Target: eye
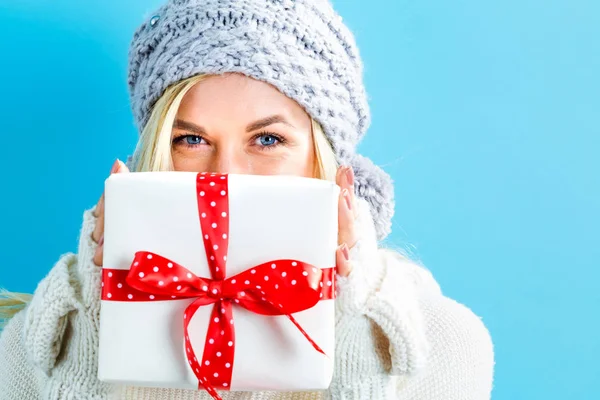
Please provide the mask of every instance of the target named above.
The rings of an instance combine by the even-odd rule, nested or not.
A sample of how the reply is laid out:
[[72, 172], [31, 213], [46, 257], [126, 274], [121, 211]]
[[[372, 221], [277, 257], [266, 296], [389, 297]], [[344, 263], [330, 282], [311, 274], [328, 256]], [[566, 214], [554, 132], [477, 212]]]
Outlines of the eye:
[[264, 135], [259, 138], [261, 145], [268, 146], [272, 145], [276, 143], [277, 143], [277, 138], [271, 135]]
[[196, 145], [201, 143], [203, 139], [199, 136], [196, 136], [188, 135], [186, 136], [185, 137], [185, 143], [189, 145]]
[[270, 133], [261, 133], [255, 136], [255, 141], [256, 145], [267, 148], [275, 147], [281, 144], [285, 143], [285, 139], [277, 135]]
[[185, 146], [186, 147], [196, 147], [196, 146], [205, 144], [205, 140], [201, 136], [195, 135], [181, 135], [176, 137], [175, 137], [172, 142], [174, 146], [181, 145]]

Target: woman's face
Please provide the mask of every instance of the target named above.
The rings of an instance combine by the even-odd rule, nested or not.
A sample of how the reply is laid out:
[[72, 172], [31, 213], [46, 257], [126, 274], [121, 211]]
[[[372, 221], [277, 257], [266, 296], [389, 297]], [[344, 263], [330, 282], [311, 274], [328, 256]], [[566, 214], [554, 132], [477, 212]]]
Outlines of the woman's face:
[[302, 107], [269, 84], [238, 74], [228, 74], [208, 77], [195, 85], [184, 97], [176, 116], [172, 137], [172, 156], [175, 170], [181, 171], [273, 175], [292, 175], [312, 177], [315, 163], [314, 146], [311, 131], [311, 120]]

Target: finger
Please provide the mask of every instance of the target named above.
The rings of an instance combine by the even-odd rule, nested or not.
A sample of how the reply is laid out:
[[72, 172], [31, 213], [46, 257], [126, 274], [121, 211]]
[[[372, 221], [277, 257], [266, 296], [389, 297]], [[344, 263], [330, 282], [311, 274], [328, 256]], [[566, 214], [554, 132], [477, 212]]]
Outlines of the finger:
[[104, 200], [104, 192], [103, 192], [98, 201], [95, 208], [94, 209], [93, 213], [92, 213], [94, 217], [98, 217], [99, 213], [100, 206], [103, 204]]
[[354, 184], [355, 182], [355, 176], [352, 167], [347, 166], [344, 173], [347, 186], [350, 196], [351, 208], [355, 219], [357, 216], [357, 212], [355, 192]]
[[338, 203], [338, 244], [346, 243], [351, 249], [357, 241], [357, 236], [355, 230], [355, 221], [354, 214], [352, 210], [352, 204], [349, 191], [346, 188], [341, 191]]
[[355, 177], [353, 169], [349, 166], [341, 166], [338, 170], [336, 174], [336, 183], [342, 190], [347, 188], [350, 195], [350, 201], [352, 205], [352, 210], [356, 219], [357, 213], [357, 209], [356, 205], [354, 184], [355, 182]]
[[96, 266], [102, 266], [103, 262], [103, 251], [104, 243], [104, 239], [103, 235], [100, 239], [93, 258], [93, 261]]
[[339, 275], [344, 277], [348, 276], [352, 269], [351, 263], [349, 259], [349, 251], [348, 246], [344, 243], [337, 248], [336, 253], [336, 271]]
[[[94, 232], [99, 238], [97, 241], [98, 244], [93, 258], [93, 262], [98, 266], [102, 266], [103, 262], [104, 234], [104, 222], [105, 218], [104, 199], [104, 192], [101, 198], [101, 207], [99, 207], [98, 220], [97, 218], [96, 226]], [[130, 172], [127, 166], [121, 161], [118, 158], [113, 165], [113, 167], [111, 170], [111, 174], [116, 173], [126, 173]]]
[[[97, 218], [93, 233], [92, 234], [92, 238], [97, 244], [104, 233], [104, 220], [105, 198], [104, 191], [95, 209], [95, 217]], [[110, 173], [111, 174], [119, 172], [124, 169], [128, 171], [127, 167], [118, 159], [113, 163]]]
[[92, 238], [97, 244], [103, 234], [104, 224], [104, 204], [105, 202], [104, 193], [103, 193], [95, 209], [96, 223], [94, 229], [92, 233]]
[[346, 166], [339, 166], [336, 172], [336, 178], [335, 180], [337, 185], [343, 188], [346, 186], [345, 178], [344, 177]]

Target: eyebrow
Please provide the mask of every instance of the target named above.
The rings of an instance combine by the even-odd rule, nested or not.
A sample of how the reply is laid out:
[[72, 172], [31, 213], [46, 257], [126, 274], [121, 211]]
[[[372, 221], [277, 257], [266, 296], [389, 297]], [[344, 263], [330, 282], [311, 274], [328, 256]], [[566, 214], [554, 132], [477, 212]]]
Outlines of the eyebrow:
[[[274, 115], [261, 119], [249, 124], [246, 128], [246, 132], [249, 132], [261, 129], [273, 124], [282, 123], [294, 128], [294, 126], [287, 121], [283, 116], [279, 115]], [[173, 128], [186, 130], [199, 135], [206, 135], [206, 130], [202, 127], [191, 122], [180, 119], [176, 119], [173, 125]]]
[[274, 115], [259, 120], [254, 122], [250, 124], [246, 127], [246, 131], [249, 132], [261, 129], [273, 124], [282, 123], [293, 128], [295, 127], [287, 121], [283, 116], [279, 115]]
[[189, 131], [196, 134], [201, 135], [201, 136], [206, 134], [206, 132], [204, 128], [193, 123], [180, 119], [176, 119], [173, 125], [173, 128], [185, 130]]

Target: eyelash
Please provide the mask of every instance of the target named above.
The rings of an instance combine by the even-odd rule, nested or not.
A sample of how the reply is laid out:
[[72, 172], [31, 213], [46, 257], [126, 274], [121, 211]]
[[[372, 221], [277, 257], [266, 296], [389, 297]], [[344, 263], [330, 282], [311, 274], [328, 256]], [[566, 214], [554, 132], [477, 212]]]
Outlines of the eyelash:
[[[276, 144], [268, 146], [258, 146], [265, 150], [271, 150], [287, 143], [287, 141], [284, 137], [279, 135], [272, 132], [265, 131], [261, 131], [252, 137], [252, 142], [256, 141], [256, 140], [262, 136], [271, 136], [278, 140]], [[202, 138], [200, 139], [205, 140], [202, 136], [198, 135], [188, 134], [184, 134], [173, 138], [172, 143], [174, 145], [183, 145], [188, 148], [193, 148], [198, 146], [198, 144], [190, 144], [184, 141], [187, 137]]]

